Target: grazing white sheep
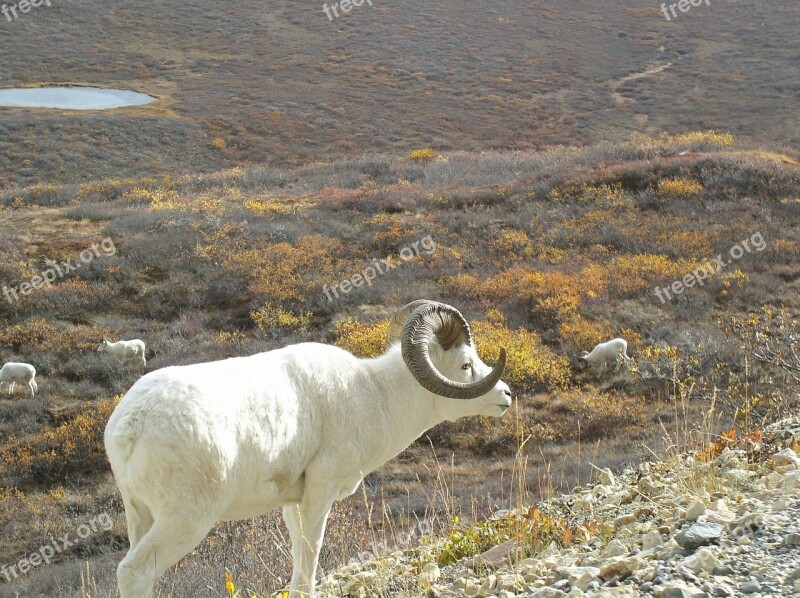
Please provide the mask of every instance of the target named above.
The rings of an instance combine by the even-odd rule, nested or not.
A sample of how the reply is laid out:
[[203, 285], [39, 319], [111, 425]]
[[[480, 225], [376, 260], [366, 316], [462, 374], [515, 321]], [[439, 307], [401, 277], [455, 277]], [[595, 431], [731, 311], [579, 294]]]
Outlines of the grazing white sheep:
[[137, 339], [126, 341], [111, 342], [107, 339], [103, 339], [97, 350], [99, 352], [105, 352], [111, 355], [119, 361], [124, 362], [129, 360], [138, 358], [142, 360], [143, 365], [147, 365], [145, 356], [146, 348], [144, 341]]
[[[290, 586], [290, 598], [313, 595], [318, 558], [328, 515], [334, 502], [355, 492], [365, 475], [398, 454], [425, 431], [443, 421], [478, 415], [500, 417], [512, 403], [510, 388], [500, 380], [505, 364], [504, 348], [493, 370], [479, 359], [467, 322], [453, 306], [420, 300], [405, 307], [395, 316], [387, 351], [377, 358], [360, 359], [338, 347], [314, 343], [303, 343], [255, 355], [207, 363], [161, 369], [143, 376], [126, 394], [110, 418], [105, 431], [106, 450], [123, 499], [131, 548], [117, 569], [120, 598], [150, 598], [157, 579], [202, 541], [216, 521], [252, 518], [280, 505], [291, 537], [294, 570]], [[402, 323], [399, 339], [394, 336]]]
[[33, 399], [37, 390], [38, 386], [35, 380], [36, 370], [32, 365], [26, 363], [8, 362], [0, 369], [0, 387], [4, 384], [8, 384], [8, 395], [13, 394], [15, 387], [17, 383], [27, 386], [30, 390]]
[[591, 352], [583, 351], [578, 360], [581, 365], [582, 369], [590, 366], [599, 372], [604, 373], [609, 363], [615, 363], [615, 371], [619, 370], [623, 363], [627, 366], [630, 362], [630, 358], [627, 354], [627, 342], [621, 338], [616, 338], [609, 341], [598, 343]]

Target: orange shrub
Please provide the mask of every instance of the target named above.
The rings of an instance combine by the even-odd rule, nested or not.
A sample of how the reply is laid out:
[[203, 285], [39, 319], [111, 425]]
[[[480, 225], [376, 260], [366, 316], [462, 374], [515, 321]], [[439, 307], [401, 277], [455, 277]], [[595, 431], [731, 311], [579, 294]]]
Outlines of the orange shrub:
[[476, 277], [470, 274], [458, 274], [451, 276], [443, 277], [438, 282], [443, 288], [447, 296], [453, 296], [463, 298], [474, 298], [478, 296], [481, 286], [481, 281]]
[[223, 267], [239, 276], [248, 279], [250, 291], [265, 303], [287, 304], [305, 301], [309, 292], [318, 287], [321, 280], [332, 279], [340, 272], [347, 271], [348, 265], [338, 257], [344, 253], [345, 249], [341, 242], [335, 239], [318, 235], [301, 236], [294, 245], [286, 242], [272, 244], [223, 256]]
[[575, 352], [583, 350], [591, 350], [596, 344], [613, 338], [613, 330], [608, 323], [591, 322], [580, 316], [575, 318], [561, 323], [559, 327], [559, 334], [561, 338], [562, 346], [569, 351]]
[[70, 327], [54, 324], [39, 317], [31, 318], [20, 324], [0, 328], [0, 346], [16, 352], [37, 351], [54, 353], [62, 357], [69, 357], [78, 352], [94, 350], [102, 339], [113, 334], [110, 329], [92, 326], [78, 325]]
[[565, 387], [568, 383], [570, 375], [569, 362], [541, 343], [540, 337], [535, 333], [522, 328], [514, 330], [507, 328], [502, 313], [497, 310], [489, 310], [485, 320], [473, 323], [472, 328], [480, 357], [487, 363], [494, 363], [498, 356], [500, 347], [505, 347], [507, 351], [507, 364], [503, 379], [510, 385], [519, 389], [535, 389], [557, 387]]
[[535, 290], [541, 288], [545, 278], [542, 273], [525, 266], [514, 266], [486, 280], [481, 284], [480, 291], [481, 297], [494, 302], [502, 302], [512, 298], [521, 299], [531, 298]]
[[112, 399], [90, 404], [84, 411], [71, 420], [53, 429], [42, 432], [25, 441], [12, 438], [0, 451], [0, 477], [17, 480], [23, 484], [32, 484], [46, 480], [50, 484], [57, 481], [64, 481], [75, 473], [91, 474], [107, 469], [106, 455], [103, 443], [103, 434], [105, 426], [114, 408], [121, 398], [121, 395]]

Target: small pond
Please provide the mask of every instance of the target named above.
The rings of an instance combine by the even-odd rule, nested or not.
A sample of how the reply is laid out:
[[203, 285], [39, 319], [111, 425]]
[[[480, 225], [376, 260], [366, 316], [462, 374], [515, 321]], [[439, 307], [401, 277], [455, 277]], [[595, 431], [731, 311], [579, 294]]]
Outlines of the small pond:
[[147, 104], [157, 99], [146, 94], [131, 91], [90, 87], [41, 87], [37, 88], [22, 88], [0, 89], [0, 107], [26, 107], [80, 110], [100, 110]]

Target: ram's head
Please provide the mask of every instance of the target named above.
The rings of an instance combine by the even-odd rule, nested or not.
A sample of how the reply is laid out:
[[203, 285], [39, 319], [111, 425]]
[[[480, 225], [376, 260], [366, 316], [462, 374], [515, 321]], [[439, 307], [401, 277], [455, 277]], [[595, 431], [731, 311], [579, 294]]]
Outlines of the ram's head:
[[452, 306], [427, 300], [418, 300], [408, 304], [398, 311], [391, 320], [387, 337], [388, 345], [400, 341], [403, 359], [415, 379], [427, 390], [441, 397], [466, 400], [479, 399], [487, 406], [481, 412], [486, 415], [502, 415], [511, 404], [511, 390], [501, 379], [506, 363], [506, 348], [501, 348], [497, 364], [492, 368], [484, 363], [478, 356], [469, 326], [462, 314]]

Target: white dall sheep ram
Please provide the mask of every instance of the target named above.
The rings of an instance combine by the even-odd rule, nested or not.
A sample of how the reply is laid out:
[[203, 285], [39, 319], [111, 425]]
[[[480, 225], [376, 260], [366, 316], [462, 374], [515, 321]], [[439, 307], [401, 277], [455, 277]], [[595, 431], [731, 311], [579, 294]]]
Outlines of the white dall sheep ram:
[[99, 352], [106, 352], [121, 362], [125, 362], [132, 359], [141, 359], [143, 365], [146, 365], [146, 356], [145, 358], [146, 347], [144, 341], [137, 339], [126, 341], [111, 342], [107, 339], [103, 339], [97, 350]]
[[339, 347], [314, 343], [303, 343], [247, 357], [161, 369], [143, 376], [125, 395], [110, 418], [105, 431], [105, 447], [123, 500], [131, 549], [117, 568], [120, 598], [151, 598], [155, 581], [202, 541], [216, 521], [252, 518], [280, 505], [291, 537], [293, 568], [289, 597], [313, 596], [318, 557], [328, 515], [335, 501], [354, 493], [364, 476], [405, 449], [425, 431], [443, 421], [478, 415], [501, 417], [512, 404], [511, 389], [500, 379], [505, 366], [504, 348], [494, 369], [479, 360], [466, 319], [452, 306], [422, 300], [411, 303], [394, 315], [385, 354], [371, 359], [359, 359]]
[[17, 383], [27, 386], [30, 390], [33, 399], [38, 388], [35, 380], [36, 370], [32, 365], [26, 363], [8, 362], [0, 369], [0, 387], [4, 384], [8, 384], [8, 392], [10, 396], [13, 392]]
[[583, 351], [578, 360], [582, 368], [591, 367], [600, 372], [605, 372], [609, 363], [615, 363], [615, 371], [619, 370], [623, 363], [627, 366], [630, 362], [630, 358], [627, 354], [627, 342], [621, 338], [616, 338], [609, 341], [598, 343], [591, 352]]

